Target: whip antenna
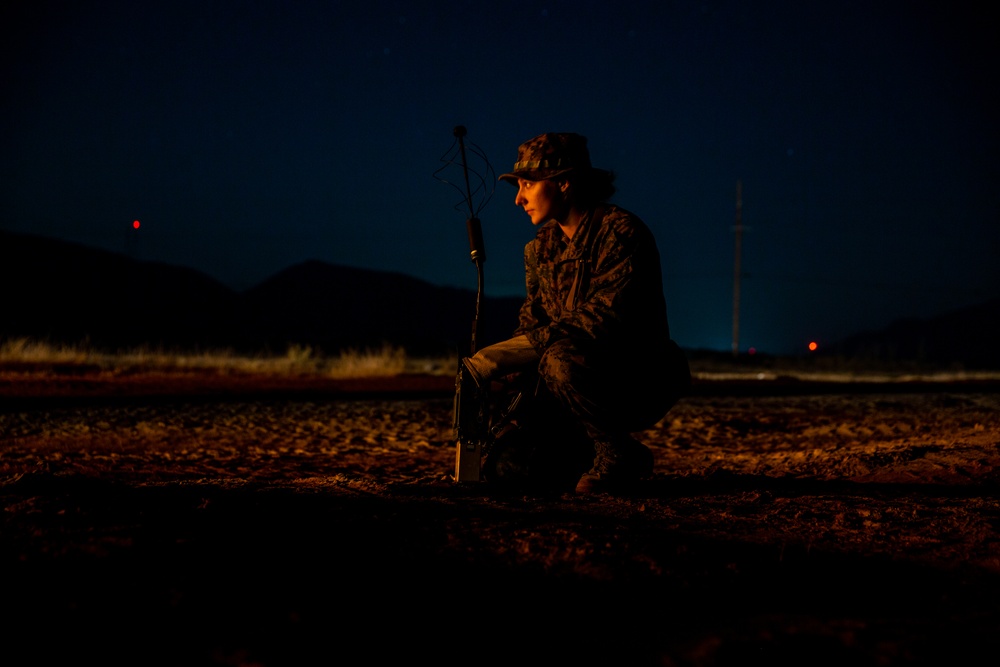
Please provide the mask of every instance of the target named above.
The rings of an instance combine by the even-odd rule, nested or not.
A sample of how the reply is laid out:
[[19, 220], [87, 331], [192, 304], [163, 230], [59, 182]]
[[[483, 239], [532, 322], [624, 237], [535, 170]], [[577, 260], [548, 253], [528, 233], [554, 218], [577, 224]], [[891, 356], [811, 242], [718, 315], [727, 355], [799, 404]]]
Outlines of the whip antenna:
[[[466, 127], [459, 125], [452, 130], [456, 141], [442, 159], [445, 164], [434, 173], [434, 177], [462, 192], [462, 203], [455, 205], [456, 210], [468, 206], [467, 230], [472, 260], [477, 269], [477, 288], [471, 340], [470, 356], [477, 352], [476, 338], [484, 289], [483, 263], [486, 257], [478, 212], [483, 208], [496, 189], [496, 176], [486, 156], [478, 147], [472, 146], [472, 153], [481, 160], [485, 168], [481, 171], [471, 170], [481, 184], [474, 190], [470, 183], [470, 166], [467, 158], [465, 141]], [[465, 359], [460, 355], [456, 377], [456, 389], [453, 414], [456, 439], [455, 480], [461, 482], [480, 481], [482, 459], [491, 436], [489, 432], [492, 420], [490, 413], [492, 404], [486, 387], [480, 387], [465, 364]], [[444, 178], [441, 173], [459, 161], [464, 178], [464, 190]], [[478, 208], [474, 199], [477, 195], [481, 196]]]
[[[460, 124], [453, 129], [453, 135], [457, 141], [457, 152], [454, 144], [448, 154], [442, 159], [446, 164], [435, 173], [435, 177], [461, 191], [459, 187], [440, 176], [446, 167], [459, 162], [461, 167], [464, 180], [463, 198], [460, 206], [467, 207], [469, 216], [466, 220], [466, 226], [470, 249], [470, 257], [477, 269], [477, 291], [474, 318], [472, 328], [471, 355], [476, 352], [476, 336], [484, 290], [484, 275], [483, 264], [486, 258], [481, 222], [477, 212], [484, 207], [494, 192], [496, 179], [493, 169], [485, 155], [478, 147], [472, 146], [472, 152], [484, 162], [486, 173], [473, 172], [480, 180], [481, 185], [473, 190], [470, 178], [470, 167], [467, 156], [465, 138], [468, 130]], [[475, 198], [477, 194], [481, 195], [482, 200], [477, 207]], [[491, 187], [487, 191], [487, 182]]]
[[468, 130], [463, 126], [459, 125], [454, 128], [453, 134], [457, 139], [460, 150], [460, 154], [464, 177], [466, 188], [466, 200], [469, 207], [470, 217], [475, 218], [476, 214], [473, 207], [472, 195], [468, 171], [468, 165], [467, 161], [464, 140]]
[[[482, 235], [481, 222], [476, 215], [474, 208], [471, 188], [469, 178], [464, 139], [467, 132], [465, 126], [456, 126], [453, 132], [459, 144], [462, 165], [466, 188], [466, 200], [469, 208], [470, 216], [466, 222], [469, 241], [471, 260], [479, 266], [486, 259], [484, 243]], [[480, 277], [482, 272], [480, 267]]]

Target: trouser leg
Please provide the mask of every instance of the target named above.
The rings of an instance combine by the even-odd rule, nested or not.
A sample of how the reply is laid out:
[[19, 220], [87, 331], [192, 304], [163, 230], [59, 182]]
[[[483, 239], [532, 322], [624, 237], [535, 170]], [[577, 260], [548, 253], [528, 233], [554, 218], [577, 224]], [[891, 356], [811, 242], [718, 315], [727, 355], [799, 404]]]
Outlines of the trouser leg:
[[[671, 401], [657, 392], [655, 385], [650, 390], [650, 382], [641, 382], [631, 367], [599, 355], [587, 354], [567, 340], [549, 348], [540, 360], [539, 371], [546, 389], [563, 408], [577, 419], [593, 445], [594, 455], [592, 468], [581, 476], [576, 488], [581, 493], [609, 490], [608, 486], [626, 484], [652, 475], [653, 457], [649, 449], [631, 436], [632, 432], [651, 426], [662, 417], [670, 407]], [[634, 368], [644, 368], [637, 362]]]
[[552, 345], [542, 356], [537, 369], [546, 389], [565, 410], [575, 416], [592, 439], [599, 440], [625, 435], [652, 426], [666, 413], [673, 401], [661, 391], [653, 368], [639, 359], [628, 361], [583, 350], [567, 339]]

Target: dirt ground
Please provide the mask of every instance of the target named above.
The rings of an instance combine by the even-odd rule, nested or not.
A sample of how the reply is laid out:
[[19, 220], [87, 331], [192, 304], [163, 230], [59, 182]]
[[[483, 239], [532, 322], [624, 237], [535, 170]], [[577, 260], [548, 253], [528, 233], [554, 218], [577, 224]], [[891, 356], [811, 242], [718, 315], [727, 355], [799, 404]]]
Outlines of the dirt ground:
[[640, 434], [655, 454], [656, 478], [630, 497], [525, 496], [453, 480], [452, 377], [408, 376], [371, 381], [212, 375], [115, 374], [65, 369], [31, 372], [0, 372], [0, 565], [4, 573], [1, 626], [7, 665], [78, 663], [148, 665], [492, 664], [697, 666], [977, 664], [971, 656], [995, 657], [1000, 641], [1000, 383], [847, 383], [702, 381], [654, 428]]

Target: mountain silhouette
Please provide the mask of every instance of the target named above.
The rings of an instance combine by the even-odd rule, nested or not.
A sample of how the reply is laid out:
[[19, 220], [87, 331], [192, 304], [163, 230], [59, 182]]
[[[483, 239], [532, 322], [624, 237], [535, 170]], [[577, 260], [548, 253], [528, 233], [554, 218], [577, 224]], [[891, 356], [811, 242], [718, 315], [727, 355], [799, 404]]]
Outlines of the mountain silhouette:
[[[84, 343], [99, 349], [146, 347], [188, 350], [230, 349], [248, 353], [282, 353], [291, 345], [309, 346], [324, 353], [389, 345], [402, 347], [413, 355], [466, 352], [475, 340], [477, 349], [510, 336], [516, 326], [521, 298], [483, 296], [475, 331], [476, 291], [439, 286], [399, 273], [353, 268], [312, 260], [292, 266], [240, 293], [197, 270], [135, 259], [119, 254], [40, 236], [0, 231], [0, 277], [6, 290], [0, 310], [0, 338], [28, 338], [69, 345]], [[902, 319], [879, 331], [861, 332], [826, 347], [824, 354], [887, 363], [912, 361], [954, 366], [1000, 368], [1000, 298], [985, 303], [926, 319]]]
[[[270, 346], [280, 346], [290, 341], [324, 347], [362, 347], [385, 342], [403, 346], [412, 351], [469, 349], [472, 341], [476, 299], [475, 291], [439, 286], [402, 274], [347, 267], [311, 260], [286, 269], [243, 293], [245, 326], [259, 340]], [[483, 300], [476, 332], [477, 348], [509, 337], [516, 327], [521, 298], [487, 298]]]
[[1000, 332], [1000, 299], [994, 299], [980, 304], [954, 310], [932, 318], [907, 318], [894, 321], [882, 330], [856, 333], [828, 348], [832, 353], [843, 357], [889, 363], [904, 361], [924, 362], [941, 366], [959, 366], [967, 368], [1000, 368], [1000, 346], [997, 339]]
[[0, 231], [0, 275], [7, 290], [0, 313], [0, 338], [28, 338], [69, 345], [84, 343], [99, 349], [119, 349], [142, 346], [176, 349], [231, 349], [248, 352], [282, 352], [290, 345], [310, 346], [328, 353], [349, 348], [361, 349], [385, 344], [402, 347], [415, 355], [469, 350], [475, 333], [477, 348], [508, 337], [515, 329], [521, 298], [484, 296], [475, 332], [476, 291], [437, 286], [402, 274], [340, 266], [312, 260], [288, 268], [250, 289], [239, 293], [198, 270], [132, 259], [124, 255], [33, 235]]

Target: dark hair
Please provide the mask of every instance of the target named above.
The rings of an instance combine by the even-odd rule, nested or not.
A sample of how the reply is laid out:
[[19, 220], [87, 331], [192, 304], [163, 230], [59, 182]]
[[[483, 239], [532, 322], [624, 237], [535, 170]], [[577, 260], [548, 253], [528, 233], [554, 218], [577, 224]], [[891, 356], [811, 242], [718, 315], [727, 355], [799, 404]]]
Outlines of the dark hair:
[[588, 208], [607, 201], [616, 193], [617, 189], [614, 183], [616, 176], [612, 171], [594, 169], [570, 172], [567, 176], [572, 186], [576, 204], [582, 208]]

